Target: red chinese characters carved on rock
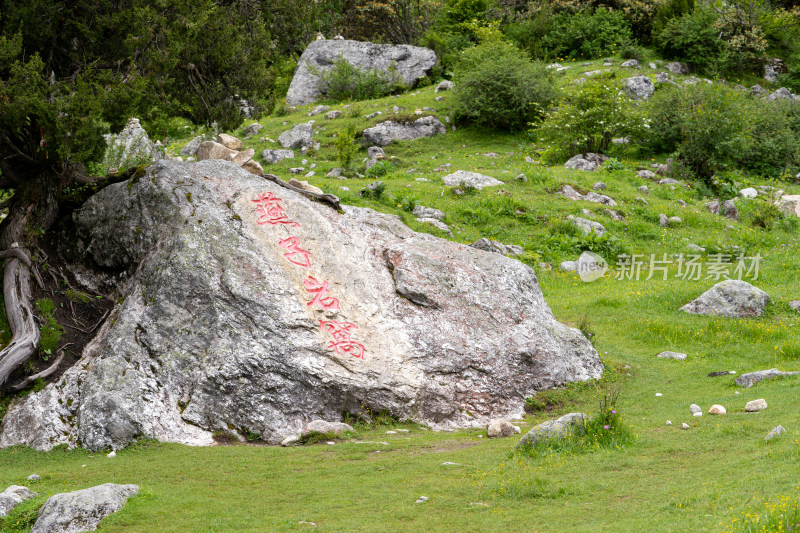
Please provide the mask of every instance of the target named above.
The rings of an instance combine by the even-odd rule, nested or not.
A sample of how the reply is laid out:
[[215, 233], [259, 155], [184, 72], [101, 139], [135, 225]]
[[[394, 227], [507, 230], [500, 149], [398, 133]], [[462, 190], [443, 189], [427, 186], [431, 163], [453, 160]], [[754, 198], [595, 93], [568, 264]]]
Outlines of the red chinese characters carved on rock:
[[347, 322], [341, 322], [330, 320], [323, 320], [319, 319], [320, 325], [322, 330], [330, 334], [334, 340], [329, 343], [328, 347], [333, 349], [337, 354], [341, 353], [345, 355], [349, 354], [356, 358], [360, 359], [364, 359], [364, 346], [350, 338], [350, 329], [358, 329], [357, 325]]
[[284, 248], [290, 251], [284, 255], [289, 261], [296, 265], [306, 268], [310, 268], [311, 264], [310, 257], [310, 252], [299, 247], [300, 242], [298, 237], [293, 236], [279, 240], [279, 245]]
[[299, 223], [289, 220], [284, 208], [281, 204], [282, 200], [274, 196], [271, 191], [266, 193], [261, 193], [257, 198], [253, 200], [257, 205], [256, 211], [260, 214], [257, 223], [260, 225], [270, 224], [271, 225], [285, 225], [295, 227], [300, 227]]
[[303, 283], [307, 291], [314, 294], [314, 298], [307, 305], [310, 307], [318, 303], [324, 310], [339, 310], [339, 300], [329, 295], [328, 282], [324, 281], [320, 282], [310, 275]]

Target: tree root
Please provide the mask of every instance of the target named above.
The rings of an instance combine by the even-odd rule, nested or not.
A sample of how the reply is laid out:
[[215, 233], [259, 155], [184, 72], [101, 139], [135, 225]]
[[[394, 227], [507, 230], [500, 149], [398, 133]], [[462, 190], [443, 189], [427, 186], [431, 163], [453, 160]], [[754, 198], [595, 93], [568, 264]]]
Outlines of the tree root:
[[31, 305], [31, 276], [29, 268], [16, 256], [7, 261], [4, 268], [3, 291], [8, 322], [13, 335], [10, 343], [0, 353], [0, 387], [6, 382], [13, 371], [28, 360], [38, 348], [40, 339], [40, 331], [34, 320], [34, 315]]
[[13, 390], [19, 391], [24, 389], [33, 383], [38, 379], [43, 379], [48, 377], [57, 371], [58, 367], [65, 357], [65, 350], [62, 348], [57, 359], [55, 360], [53, 364], [44, 370], [34, 375], [27, 377], [21, 382], [11, 386]]

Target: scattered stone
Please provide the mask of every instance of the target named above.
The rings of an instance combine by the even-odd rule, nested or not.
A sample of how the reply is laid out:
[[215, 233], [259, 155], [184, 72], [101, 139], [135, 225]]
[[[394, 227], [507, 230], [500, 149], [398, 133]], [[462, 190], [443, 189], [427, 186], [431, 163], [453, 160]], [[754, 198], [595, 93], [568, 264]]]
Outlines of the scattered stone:
[[82, 490], [54, 495], [48, 499], [39, 511], [38, 518], [30, 533], [74, 533], [95, 530], [103, 518], [122, 509], [127, 500], [139, 492], [139, 487], [135, 485], [119, 485], [110, 483]]
[[312, 433], [319, 433], [323, 434], [332, 433], [337, 435], [346, 432], [354, 432], [353, 428], [348, 424], [340, 422], [330, 422], [322, 420], [313, 420], [305, 425], [302, 429], [301, 436], [306, 436]]
[[782, 213], [787, 216], [793, 216], [800, 217], [800, 195], [782, 195], [779, 201], [779, 208]]
[[235, 156], [237, 152], [219, 143], [212, 141], [207, 141], [202, 143], [201, 143], [197, 151], [197, 160], [200, 161], [211, 159], [217, 159], [228, 160], [229, 157]]
[[569, 159], [564, 165], [565, 168], [569, 168], [577, 170], [590, 171], [595, 171], [609, 158], [606, 156], [601, 154], [591, 153], [585, 153], [576, 155]]
[[304, 173], [305, 172], [305, 168], [303, 167], [293, 167], [289, 169], [289, 173], [291, 174], [295, 174], [295, 175]]
[[447, 186], [454, 187], [472, 187], [479, 190], [485, 187], [491, 187], [505, 184], [503, 182], [491, 177], [474, 172], [459, 170], [451, 174], [447, 175], [442, 178], [443, 183]]
[[751, 89], [751, 93], [755, 96], [764, 96], [768, 94], [768, 91], [760, 85], [756, 84]]
[[534, 427], [519, 440], [516, 446], [517, 448], [533, 444], [542, 441], [565, 436], [572, 431], [575, 427], [584, 424], [588, 417], [583, 413], [570, 413], [555, 420], [546, 421]]
[[262, 124], [257, 123], [253, 123], [246, 128], [242, 134], [246, 137], [250, 137], [258, 134], [263, 128]]
[[713, 404], [710, 408], [708, 412], [709, 414], [716, 415], [722, 415], [726, 414], [726, 410], [724, 406], [717, 404]]
[[366, 142], [380, 146], [385, 146], [396, 140], [405, 141], [411, 140], [423, 137], [431, 137], [446, 133], [446, 127], [434, 116], [424, 116], [411, 123], [399, 122], [392, 120], [387, 120], [363, 131], [363, 135]]
[[645, 185], [644, 185], [637, 187], [637, 190], [642, 193], [648, 195], [650, 194], [649, 188]]
[[736, 384], [744, 388], [749, 388], [761, 381], [766, 380], [783, 377], [786, 377], [800, 374], [800, 371], [792, 371], [786, 372], [773, 368], [774, 369], [765, 370], [742, 374], [735, 381]]
[[714, 371], [716, 372], [711, 372], [706, 376], [711, 377], [717, 377], [725, 375], [728, 375], [732, 372], [728, 371]]
[[236, 151], [241, 150], [243, 145], [242, 141], [235, 137], [224, 133], [220, 133], [217, 137], [216, 142], [222, 145], [231, 150]]
[[658, 358], [662, 358], [678, 360], [682, 361], [687, 359], [687, 355], [683, 353], [676, 352], [670, 351], [665, 351], [658, 354], [657, 355]]
[[666, 424], [668, 426], [672, 425], [672, 423], [669, 419], [668, 421], [667, 419]]
[[374, 118], [383, 114], [381, 111], [376, 111], [374, 112], [369, 114], [365, 116], [366, 119], [370, 119]]
[[603, 235], [606, 231], [605, 227], [600, 223], [583, 218], [569, 215], [567, 219], [580, 229], [585, 234], [595, 233], [599, 237]]
[[663, 227], [667, 227], [669, 225], [669, 221], [668, 217], [664, 214], [660, 214], [659, 217], [659, 225]]
[[239, 166], [244, 166], [247, 162], [251, 160], [255, 154], [255, 150], [253, 148], [249, 148], [249, 149], [239, 152], [229, 157], [229, 161], [230, 160]]
[[525, 250], [521, 246], [504, 244], [503, 243], [485, 238], [481, 238], [469, 246], [488, 252], [499, 253], [503, 255], [509, 255], [516, 256], [525, 253]]
[[681, 75], [685, 75], [689, 74], [689, 69], [687, 65], [681, 62], [670, 62], [665, 65], [665, 68], [671, 72], [671, 73]]
[[25, 479], [32, 482], [34, 482], [41, 481], [42, 477], [41, 476], [36, 474], [32, 474]]
[[702, 415], [702, 409], [699, 405], [695, 404], [691, 404], [689, 408], [691, 414], [693, 415], [697, 413], [701, 413]]
[[445, 220], [445, 213], [440, 210], [419, 205], [416, 205], [412, 213], [415, 217], [420, 218], [431, 218], [439, 220]]
[[296, 156], [292, 150], [278, 149], [267, 149], [261, 152], [261, 156], [264, 162], [271, 164], [277, 163], [285, 159], [293, 158]]
[[434, 93], [437, 93], [441, 91], [446, 91], [451, 90], [454, 88], [454, 84], [452, 81], [446, 80], [441, 82], [440, 82], [435, 89]]
[[621, 63], [620, 67], [629, 68], [637, 67], [641, 66], [639, 61], [635, 59], [632, 59]]
[[28, 499], [35, 497], [38, 494], [23, 486], [12, 485], [0, 494], [0, 518], [7, 516], [16, 506]]
[[786, 432], [785, 428], [781, 425], [778, 425], [770, 431], [768, 435], [765, 438], [766, 441], [768, 441], [778, 437], [785, 434]]
[[387, 157], [382, 147], [377, 146], [370, 146], [367, 151], [368, 157], [371, 159], [382, 159]]
[[692, 414], [694, 415], [692, 416], [696, 417], [700, 417], [702, 416], [702, 412], [697, 412]]
[[300, 441], [300, 435], [290, 435], [281, 441], [281, 446], [288, 447], [293, 445]]
[[667, 83], [671, 84], [676, 85], [670, 78], [669, 74], [665, 72], [661, 72], [656, 74], [655, 79], [656, 83], [662, 84], [663, 83]]
[[605, 190], [607, 186], [606, 185], [604, 182], [598, 182], [593, 185], [593, 190], [600, 191]]
[[658, 184], [663, 185], [668, 185], [681, 186], [685, 185], [680, 181], [672, 178], [663, 178], [658, 181]]
[[487, 427], [487, 436], [490, 438], [499, 438], [511, 436], [515, 434], [514, 426], [508, 421], [504, 419], [496, 419], [491, 421], [490, 421]]
[[325, 105], [319, 105], [315, 107], [306, 115], [309, 116], [309, 117], [327, 112], [328, 110], [329, 112], [330, 107]]
[[758, 191], [754, 188], [744, 188], [739, 191], [739, 196], [743, 198], [750, 199], [754, 198], [758, 196]]
[[654, 179], [656, 176], [656, 174], [649, 170], [643, 169], [642, 170], [638, 170], [635, 174], [638, 178], [645, 179]]
[[279, 136], [278, 141], [283, 148], [290, 149], [299, 149], [306, 148], [313, 145], [313, 121], [309, 121], [311, 122], [299, 124], [284, 132]]
[[525, 183], [529, 181], [527, 177], [523, 172], [514, 178], [518, 181]]
[[337, 119], [342, 115], [342, 111], [338, 110], [332, 110], [334, 111], [330, 111], [325, 114], [325, 118], [331, 120]]
[[734, 318], [757, 317], [761, 315], [765, 307], [771, 301], [769, 295], [765, 292], [744, 281], [738, 280], [725, 280], [718, 283], [695, 300], [681, 307], [682, 311], [692, 314], [729, 317]]
[[719, 214], [720, 212], [721, 204], [719, 200], [715, 199], [705, 204], [705, 206], [708, 210], [710, 212], [713, 214]]
[[563, 261], [559, 266], [560, 269], [565, 272], [577, 272], [577, 261]]
[[623, 88], [633, 100], [647, 100], [652, 96], [655, 90], [655, 87], [652, 81], [646, 76], [634, 76], [623, 81]]
[[678, 203], [680, 206], [685, 208], [688, 205], [684, 200], [680, 199], [679, 198]]
[[163, 158], [162, 152], [150, 139], [137, 118], [130, 118], [120, 134], [108, 134], [104, 135], [107, 145], [103, 163], [105, 167], [121, 169], [152, 162]]
[[571, 200], [582, 200], [610, 206], [615, 206], [618, 204], [611, 197], [591, 191], [583, 195], [576, 191], [572, 186], [564, 184], [557, 194], [563, 196]]
[[766, 99], [772, 101], [777, 100], [791, 100], [795, 98], [789, 89], [783, 87], [768, 95]]
[[795, 311], [800, 312], [800, 300], [791, 300], [793, 301], [789, 301], [789, 306]]
[[688, 424], [684, 423], [682, 423], [682, 429], [686, 430], [690, 429], [690, 426]]
[[418, 504], [426, 502], [429, 498], [426, 496], [421, 496], [420, 498], [416, 500], [417, 505]]
[[765, 399], [757, 399], [751, 401], [746, 404], [745, 409], [746, 412], [758, 412], [763, 410], [767, 408], [767, 403]]
[[448, 225], [440, 220], [433, 218], [417, 218], [417, 221], [431, 225], [442, 231], [443, 231], [452, 235], [452, 232]]
[[108, 455], [107, 453], [107, 457], [112, 458], [116, 457], [116, 451], [112, 450]]
[[655, 396], [657, 397], [661, 397], [664, 395], [661, 393], [656, 393]]
[[311, 192], [318, 194], [325, 194], [322, 190], [317, 187], [310, 184], [306, 181], [302, 180], [299, 180], [295, 178], [291, 178], [288, 182], [288, 184], [299, 189], [305, 190]]
[[460, 463], [450, 462], [449, 461], [441, 463], [441, 466], [461, 466], [461, 464]]
[[436, 54], [430, 49], [415, 46], [378, 44], [348, 40], [322, 40], [311, 42], [301, 56], [286, 96], [286, 103], [290, 106], [306, 105], [315, 101], [323, 95], [323, 82], [320, 75], [330, 70], [339, 56], [363, 72], [372, 71], [387, 72], [391, 70], [396, 72], [398, 81], [409, 87], [421, 78], [427, 75], [437, 62]]
[[242, 168], [252, 174], [259, 175], [263, 175], [263, 167], [256, 161], [250, 158], [246, 163], [242, 165]]
[[668, 218], [668, 222], [669, 226], [677, 226], [681, 224], [683, 222], [681, 218], [676, 216], [672, 216]]
[[738, 210], [734, 201], [732, 200], [726, 200], [722, 205], [722, 212], [723, 216], [732, 220], [738, 220]]
[[180, 150], [180, 155], [185, 156], [192, 156], [196, 155], [198, 149], [203, 140], [202, 136], [195, 137]]
[[606, 208], [602, 212], [607, 216], [608, 216], [614, 220], [619, 221], [624, 220], [624, 216], [617, 212], [617, 211]]

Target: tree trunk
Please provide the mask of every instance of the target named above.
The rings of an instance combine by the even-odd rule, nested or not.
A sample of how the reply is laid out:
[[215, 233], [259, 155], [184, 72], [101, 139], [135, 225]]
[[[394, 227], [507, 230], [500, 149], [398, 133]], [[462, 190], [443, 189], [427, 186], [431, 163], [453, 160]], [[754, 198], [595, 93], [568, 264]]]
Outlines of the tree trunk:
[[46, 231], [54, 222], [58, 213], [58, 204], [54, 195], [60, 178], [54, 171], [44, 169], [30, 179], [19, 181], [9, 211], [9, 215], [0, 225], [0, 251], [14, 250], [13, 256], [5, 261], [3, 279], [3, 291], [6, 313], [12, 336], [11, 342], [0, 353], [0, 388], [7, 382], [12, 373], [31, 358], [39, 347], [40, 329], [36, 322], [32, 304], [31, 269], [35, 268], [30, 261], [25, 261], [21, 258], [31, 258], [26, 239], [32, 239], [35, 233]]

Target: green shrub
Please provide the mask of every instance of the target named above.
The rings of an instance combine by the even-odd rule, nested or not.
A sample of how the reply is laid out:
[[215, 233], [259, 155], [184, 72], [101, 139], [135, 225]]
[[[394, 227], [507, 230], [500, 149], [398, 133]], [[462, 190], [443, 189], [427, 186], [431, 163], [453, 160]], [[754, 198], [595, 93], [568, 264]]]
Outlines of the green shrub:
[[553, 24], [553, 15], [550, 9], [549, 4], [545, 4], [542, 8], [531, 14], [526, 18], [513, 22], [506, 26], [505, 31], [506, 37], [515, 43], [523, 50], [527, 52], [531, 57], [541, 59], [552, 59], [554, 56], [543, 40], [544, 36], [548, 35], [552, 28]]
[[366, 171], [364, 176], [368, 179], [373, 179], [384, 176], [395, 169], [395, 166], [388, 161], [384, 160], [380, 160], [368, 169]]
[[659, 52], [667, 59], [680, 59], [702, 72], [710, 72], [715, 70], [719, 67], [725, 44], [719, 36], [719, 32], [714, 26], [717, 17], [711, 12], [702, 10], [696, 10], [680, 17], [668, 21], [662, 30], [656, 36], [654, 43]]
[[562, 59], [597, 58], [615, 54], [621, 48], [632, 40], [630, 25], [621, 12], [601, 8], [594, 11], [586, 11], [575, 13], [564, 13], [554, 16], [549, 30], [542, 38], [542, 45], [548, 52], [549, 57]]
[[682, 88], [671, 88], [657, 92], [651, 100], [651, 125], [650, 146], [654, 151], [667, 152], [677, 152], [681, 161], [698, 177], [709, 182], [716, 172], [726, 169], [744, 153], [747, 146], [746, 131], [748, 127], [746, 119], [750, 102], [748, 96], [739, 91], [719, 84], [698, 84]]
[[334, 63], [333, 68], [321, 73], [310, 67], [313, 72], [321, 78], [321, 92], [331, 99], [336, 101], [373, 99], [382, 97], [402, 89], [402, 80], [395, 68], [390, 68], [385, 71], [372, 70], [366, 71], [361, 70], [340, 56]]
[[44, 353], [43, 359], [47, 361], [57, 348], [61, 337], [64, 332], [64, 328], [59, 324], [55, 318], [55, 303], [51, 300], [46, 298], [35, 301], [35, 306], [41, 314], [43, 324], [41, 328], [40, 350]]
[[636, 107], [633, 100], [622, 89], [618, 82], [606, 76], [597, 76], [570, 88], [554, 112], [548, 113], [546, 119], [537, 132], [538, 142], [549, 145], [544, 155], [549, 161], [562, 160], [579, 153], [606, 151], [614, 137], [640, 137], [648, 126], [648, 121], [643, 112]]
[[509, 43], [500, 41], [481, 44], [466, 50], [455, 70], [454, 113], [459, 120], [478, 125], [498, 129], [519, 130], [529, 123], [538, 121], [543, 116], [544, 110], [556, 98], [556, 90], [552, 79], [543, 64], [531, 62], [520, 49]]
[[762, 176], [777, 178], [787, 175], [794, 175], [800, 166], [800, 104], [793, 101], [777, 101], [773, 102], [750, 102], [747, 115], [742, 117], [749, 126], [745, 149], [738, 158], [738, 162], [742, 167]]
[[349, 172], [352, 168], [354, 158], [358, 152], [359, 147], [355, 140], [356, 131], [353, 125], [337, 132], [334, 138], [333, 143], [337, 155], [337, 159], [341, 167], [344, 172]]

